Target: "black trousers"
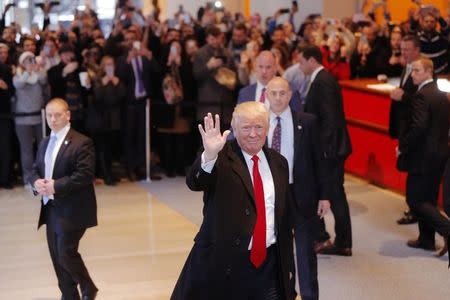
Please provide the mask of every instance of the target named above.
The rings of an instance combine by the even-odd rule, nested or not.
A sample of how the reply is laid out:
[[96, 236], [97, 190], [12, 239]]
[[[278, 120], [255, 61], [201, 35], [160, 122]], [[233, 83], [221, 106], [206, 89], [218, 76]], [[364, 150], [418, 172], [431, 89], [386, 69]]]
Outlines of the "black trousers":
[[408, 204], [411, 208], [418, 218], [419, 236], [419, 241], [425, 245], [435, 246], [435, 231], [446, 237], [450, 236], [450, 221], [440, 213], [437, 207], [437, 201], [440, 181], [444, 170], [444, 165], [442, 168], [433, 172], [421, 174], [412, 174], [408, 173], [406, 183], [406, 199]]
[[141, 168], [145, 171], [145, 164], [146, 160], [145, 151], [146, 134], [145, 121], [146, 101], [139, 101], [134, 104], [127, 106], [125, 126], [125, 143], [124, 147], [127, 166], [129, 171], [136, 171], [137, 168]]
[[[335, 222], [335, 232], [336, 236], [334, 242], [337, 247], [344, 248], [352, 248], [352, 231], [349, 207], [344, 187], [344, 169], [345, 159], [325, 159], [326, 163], [333, 179], [333, 188], [334, 194], [332, 199], [330, 199], [331, 206], [331, 210], [334, 216]], [[317, 240], [321, 242], [325, 241], [331, 237], [326, 230], [324, 219], [321, 219], [319, 229]]]
[[11, 184], [11, 163], [12, 155], [11, 157], [12, 137], [12, 120], [5, 118], [0, 118], [0, 158], [1, 156], [0, 163], [0, 186], [7, 185]]
[[45, 206], [46, 222], [47, 226], [46, 229], [47, 241], [51, 258], [57, 277], [59, 287], [65, 300], [79, 300], [80, 296], [77, 287], [79, 284], [82, 295], [90, 295], [98, 290], [92, 280], [78, 251], [79, 243], [86, 229], [74, 229], [67, 223], [62, 223], [60, 218], [57, 214], [55, 209], [50, 202]]
[[446, 214], [450, 217], [450, 159], [448, 159], [446, 165], [446, 166], [443, 177], [443, 190], [444, 206], [444, 210]]
[[238, 276], [239, 280], [240, 286], [235, 289], [237, 294], [233, 295], [234, 291], [230, 291], [231, 295], [230, 299], [261, 300], [279, 300], [286, 299], [280, 285], [280, 279], [276, 245], [273, 245], [267, 249], [267, 258], [257, 270], [250, 261], [250, 252], [248, 252], [248, 259], [245, 264], [240, 273], [232, 276]]
[[302, 220], [297, 220], [294, 230], [295, 234], [296, 259], [297, 261], [297, 274], [299, 282], [301, 300], [315, 300], [319, 299], [318, 271], [317, 260], [317, 256], [313, 247], [317, 229], [319, 225], [319, 217], [313, 217], [313, 218]]

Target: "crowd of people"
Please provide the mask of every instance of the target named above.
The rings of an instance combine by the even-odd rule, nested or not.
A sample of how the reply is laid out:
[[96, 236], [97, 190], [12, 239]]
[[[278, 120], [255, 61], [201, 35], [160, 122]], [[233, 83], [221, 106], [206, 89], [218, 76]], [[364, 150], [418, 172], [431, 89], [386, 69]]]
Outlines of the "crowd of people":
[[[19, 24], [5, 25], [3, 13], [0, 29], [0, 188], [9, 189], [20, 182], [33, 188], [46, 199], [61, 191], [61, 185], [50, 183], [44, 161], [44, 149], [33, 168], [37, 147], [48, 130], [42, 120], [41, 108], [56, 107], [63, 112], [46, 113], [47, 123], [56, 134], [52, 120], [63, 119], [63, 128], [87, 135], [93, 140], [95, 151], [95, 176], [108, 185], [115, 185], [123, 176], [133, 181], [143, 178], [149, 166], [155, 179], [160, 171], [168, 176], [185, 175], [186, 167], [195, 162], [186, 178], [191, 189], [205, 191], [204, 222], [171, 299], [208, 299], [220, 289], [230, 274], [236, 272], [232, 286], [240, 288], [224, 290], [223, 295], [231, 293], [248, 294], [247, 299], [268, 299], [289, 298], [294, 295], [292, 274], [294, 262], [290, 229], [294, 229], [301, 299], [318, 299], [317, 254], [352, 256], [352, 231], [349, 208], [344, 188], [344, 163], [353, 150], [346, 125], [339, 80], [376, 77], [381, 74], [391, 77], [400, 77], [400, 86], [391, 92], [392, 103], [389, 128], [391, 137], [399, 140], [398, 169], [408, 173], [406, 198], [411, 210], [398, 222], [405, 225], [419, 220], [419, 238], [407, 242], [410, 247], [435, 250], [435, 230], [448, 242], [450, 223], [436, 208], [437, 191], [448, 155], [448, 100], [435, 86], [433, 77], [449, 73], [449, 23], [435, 7], [415, 1], [416, 8], [410, 11], [409, 19], [397, 24], [393, 23], [385, 1], [374, 1], [365, 13], [342, 19], [326, 19], [316, 14], [308, 16], [297, 30], [293, 20], [299, 8], [295, 1], [290, 9], [280, 9], [264, 21], [258, 13], [248, 17], [219, 10], [208, 4], [198, 10], [196, 18], [181, 8], [172, 18], [160, 22], [158, 10], [146, 18], [127, 1], [119, 1], [111, 32], [107, 37], [103, 34], [96, 12], [90, 9], [77, 13], [69, 28], [49, 26], [50, 5], [43, 5], [44, 23], [42, 29], [33, 28], [32, 34], [22, 34]], [[196, 258], [216, 254], [224, 271], [212, 279], [204, 277], [205, 262]], [[330, 207], [334, 215], [336, 238], [332, 241], [322, 218]], [[236, 229], [223, 226], [222, 231], [213, 226], [216, 219], [225, 220], [230, 213], [236, 218]], [[150, 166], [146, 165], [147, 134], [151, 135], [152, 157]], [[253, 195], [257, 211], [247, 208], [246, 189]], [[222, 247], [220, 251], [210, 252], [211, 235], [217, 232], [214, 242]], [[150, 104], [150, 134], [146, 130], [146, 104]], [[97, 289], [89, 278], [86, 293], [96, 295]], [[275, 272], [281, 273], [281, 288], [271, 274]], [[57, 214], [57, 200], [46, 209]], [[224, 194], [234, 202], [222, 207]], [[229, 176], [234, 172], [240, 176], [244, 185]], [[252, 265], [239, 265], [247, 254]], [[383, 21], [376, 18], [375, 10], [383, 11]], [[204, 282], [211, 283], [211, 289], [201, 289]], [[273, 209], [275, 198], [283, 208]], [[204, 150], [202, 156], [195, 155], [202, 145]], [[278, 262], [277, 253], [288, 253]], [[297, 213], [291, 217], [290, 204]], [[89, 179], [94, 165], [90, 160]], [[269, 219], [261, 219], [261, 210]], [[241, 299], [232, 294], [227, 299]], [[224, 281], [213, 281], [222, 276]]]
[[[1, 138], [4, 146], [1, 150], [0, 187], [10, 188], [21, 180], [26, 184], [34, 155], [34, 144], [42, 139], [43, 133], [39, 111], [50, 98], [60, 97], [67, 100], [72, 114], [72, 127], [94, 138], [97, 155], [97, 177], [103, 178], [106, 184], [115, 184], [121, 175], [113, 173], [112, 161], [120, 162], [130, 180], [142, 178], [145, 174], [145, 105], [148, 98], [151, 102], [152, 168], [165, 171], [168, 177], [184, 174], [185, 167], [193, 161], [199, 142], [196, 125], [207, 112], [220, 113], [224, 126], [229, 126], [232, 112], [240, 89], [248, 85], [267, 82], [275, 75], [286, 77], [294, 90], [299, 92], [300, 99], [291, 104], [295, 110], [301, 110], [308, 85], [306, 77], [298, 67], [299, 49], [312, 44], [320, 47], [323, 57], [322, 65], [338, 80], [379, 75], [400, 76], [405, 63], [399, 49], [403, 35], [412, 34], [420, 37], [421, 53], [434, 61], [436, 75], [448, 72], [448, 24], [435, 7], [425, 6], [410, 13], [410, 19], [400, 24], [389, 22], [389, 13], [384, 5], [386, 20], [377, 25], [373, 12], [380, 4], [374, 4], [364, 17], [345, 18], [341, 20], [324, 18], [319, 15], [309, 15], [297, 30], [292, 21], [298, 10], [297, 4], [288, 10], [281, 9], [264, 21], [258, 13], [247, 18], [238, 12], [234, 15], [226, 11], [217, 11], [209, 4], [199, 9], [195, 18], [181, 8], [171, 19], [161, 22], [157, 12], [147, 17], [123, 0], [119, 5], [110, 36], [104, 37], [95, 12], [89, 9], [75, 14], [75, 19], [69, 28], [49, 26], [50, 5], [43, 7], [45, 17], [42, 31], [34, 27], [32, 34], [21, 34], [20, 24], [0, 25], [1, 40], [0, 47]], [[259, 52], [269, 50], [274, 56], [274, 61], [260, 63], [256, 62]], [[275, 74], [265, 70], [269, 64], [275, 64]], [[284, 13], [290, 15], [284, 23], [278, 22]]]

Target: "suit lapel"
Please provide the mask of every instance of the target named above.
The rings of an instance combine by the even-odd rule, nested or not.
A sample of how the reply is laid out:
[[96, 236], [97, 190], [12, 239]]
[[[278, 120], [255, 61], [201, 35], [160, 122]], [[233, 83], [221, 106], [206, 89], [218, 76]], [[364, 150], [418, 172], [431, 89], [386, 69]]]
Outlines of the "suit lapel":
[[250, 98], [253, 100], [257, 100], [257, 101], [260, 99], [256, 99], [256, 96], [257, 84], [253, 84], [252, 87]]
[[292, 114], [293, 125], [294, 145], [294, 160], [296, 156], [297, 158], [297, 154], [299, 150], [303, 132], [303, 126], [301, 121], [297, 115], [292, 111], [291, 110]]
[[62, 158], [66, 149], [68, 148], [71, 142], [73, 136], [73, 132], [72, 129], [70, 129], [63, 141], [57, 155], [53, 168], [53, 174], [55, 174], [55, 171], [59, 164], [59, 162]]
[[248, 168], [241, 150], [238, 145], [236, 139], [231, 142], [231, 150], [228, 154], [231, 162], [231, 167], [236, 174], [240, 177], [248, 193], [251, 197], [252, 201], [252, 205], [256, 208], [253, 189], [253, 185], [251, 179]]

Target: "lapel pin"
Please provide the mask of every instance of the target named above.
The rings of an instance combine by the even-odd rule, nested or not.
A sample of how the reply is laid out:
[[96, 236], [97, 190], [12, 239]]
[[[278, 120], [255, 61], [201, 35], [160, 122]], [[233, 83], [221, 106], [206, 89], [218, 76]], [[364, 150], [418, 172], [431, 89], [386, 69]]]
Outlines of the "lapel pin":
[[70, 142], [67, 140], [65, 140], [64, 143], [66, 145]]
[[303, 128], [301, 127], [303, 126], [299, 125], [296, 127], [300, 130]]

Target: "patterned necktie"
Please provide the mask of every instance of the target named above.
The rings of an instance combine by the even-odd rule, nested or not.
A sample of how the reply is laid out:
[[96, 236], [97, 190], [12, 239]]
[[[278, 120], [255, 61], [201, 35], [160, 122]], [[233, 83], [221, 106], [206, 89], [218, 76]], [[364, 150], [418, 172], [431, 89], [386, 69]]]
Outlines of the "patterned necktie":
[[258, 163], [259, 158], [256, 154], [252, 157], [253, 163], [253, 186], [256, 208], [257, 213], [255, 227], [254, 226], [252, 245], [250, 253], [250, 260], [253, 265], [257, 268], [259, 268], [266, 258], [267, 254], [266, 243], [266, 217], [264, 195], [263, 185], [261, 177], [259, 172]]
[[262, 90], [260, 97], [260, 102], [264, 104], [265, 102], [265, 93], [266, 89], [265, 86]]
[[[44, 163], [45, 161], [45, 179], [51, 179], [52, 177], [53, 165], [52, 161], [52, 157], [56, 143], [57, 139], [56, 135], [51, 135], [45, 154]], [[43, 201], [44, 205], [46, 205], [50, 199], [46, 196], [43, 196]]]
[[281, 119], [278, 115], [276, 118], [277, 120], [277, 124], [275, 128], [273, 133], [272, 140], [271, 148], [275, 150], [280, 153], [281, 147]]

